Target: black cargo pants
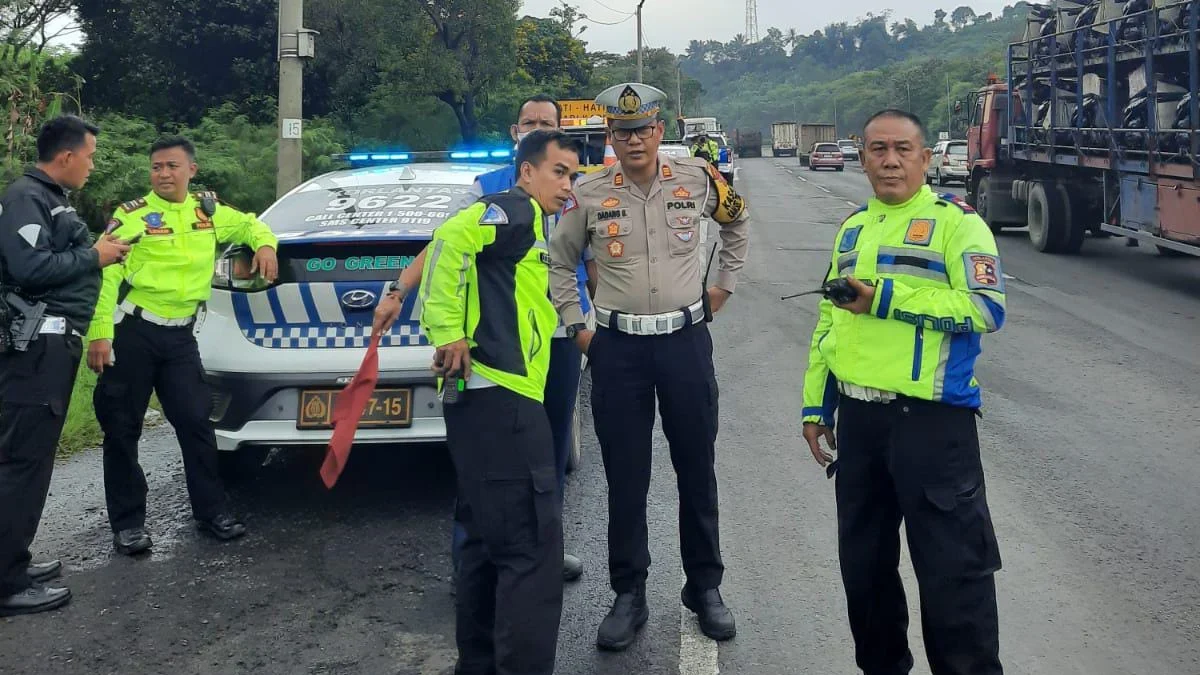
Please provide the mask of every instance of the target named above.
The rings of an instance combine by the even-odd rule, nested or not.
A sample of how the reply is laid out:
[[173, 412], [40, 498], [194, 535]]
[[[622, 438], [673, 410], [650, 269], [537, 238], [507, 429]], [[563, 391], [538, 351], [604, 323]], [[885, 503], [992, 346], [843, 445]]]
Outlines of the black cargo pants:
[[997, 607], [994, 574], [1002, 565], [987, 503], [974, 410], [903, 397], [889, 403], [871, 403], [841, 396], [837, 430], [839, 468], [836, 478], [839, 554], [858, 666], [867, 675], [901, 675], [909, 673], [914, 663], [907, 642], [908, 610], [898, 568], [900, 556], [899, 529], [902, 519], [919, 587], [923, 637], [933, 675], [1000, 675]]
[[43, 334], [31, 343], [27, 351], [0, 355], [0, 597], [8, 597], [29, 588], [32, 583], [26, 572], [31, 559], [29, 548], [36, 534], [50, 486], [57, 447], [65, 421], [82, 352], [82, 339], [76, 335]]
[[105, 492], [110, 524], [114, 532], [145, 526], [147, 485], [138, 457], [138, 445], [151, 392], [157, 393], [165, 416], [174, 429], [181, 448], [185, 475], [194, 517], [201, 520], [211, 519], [223, 511], [226, 504], [223, 486], [219, 475], [216, 440], [210, 417], [212, 404], [210, 390], [203, 378], [203, 370], [192, 326], [166, 327], [127, 314], [116, 326], [113, 344], [115, 364], [105, 368], [92, 395], [97, 419], [104, 433], [103, 452]]
[[457, 518], [465, 528], [456, 593], [458, 662], [455, 675], [551, 675], [554, 671], [562, 601], [563, 532], [552, 436], [543, 404], [499, 386], [463, 391], [457, 404], [444, 407], [448, 444], [457, 475]]

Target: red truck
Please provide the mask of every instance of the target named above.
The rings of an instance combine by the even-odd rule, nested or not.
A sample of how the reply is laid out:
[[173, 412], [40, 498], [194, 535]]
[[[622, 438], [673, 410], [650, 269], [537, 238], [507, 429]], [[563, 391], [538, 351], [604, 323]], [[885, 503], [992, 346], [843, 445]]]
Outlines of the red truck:
[[1077, 253], [1089, 231], [1095, 236], [1118, 235], [1152, 243], [1163, 253], [1200, 255], [1200, 35], [1200, 0], [1132, 1], [1123, 5], [1103, 0], [1046, 7], [1032, 5], [1025, 37], [1007, 48], [1007, 82], [992, 76], [967, 104], [969, 176], [967, 199], [996, 232], [1005, 227], [1028, 226], [1030, 239], [1039, 250], [1049, 253]]

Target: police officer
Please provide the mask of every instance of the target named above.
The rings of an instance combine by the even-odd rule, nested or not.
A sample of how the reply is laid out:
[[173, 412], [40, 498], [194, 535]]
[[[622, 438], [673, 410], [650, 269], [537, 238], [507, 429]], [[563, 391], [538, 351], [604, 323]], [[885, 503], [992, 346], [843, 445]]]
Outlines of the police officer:
[[[657, 153], [665, 129], [658, 117], [663, 91], [631, 82], [607, 89], [595, 98], [608, 117], [609, 135], [619, 162], [579, 180], [551, 241], [553, 297], [567, 330], [589, 357], [593, 384], [591, 404], [609, 488], [609, 558], [611, 586], [618, 596], [598, 631], [597, 646], [617, 651], [628, 647], [649, 615], [644, 591], [649, 564], [646, 515], [656, 394], [679, 485], [681, 550], [687, 581], [682, 593], [683, 604], [697, 614], [702, 632], [716, 640], [733, 638], [736, 624], [719, 591], [724, 569], [719, 548], [718, 505], [714, 462], [719, 398], [706, 317], [720, 309], [732, 293], [747, 252], [749, 217], [744, 203], [710, 163], [694, 158], [670, 159]], [[589, 330], [581, 314], [574, 272], [581, 249], [590, 244], [597, 258], [596, 331]], [[700, 254], [700, 228], [707, 217], [719, 223], [722, 246], [716, 283], [705, 289]]]
[[100, 269], [121, 260], [130, 247], [106, 234], [93, 243], [87, 227], [66, 199], [69, 191], [82, 188], [91, 173], [99, 128], [75, 116], [60, 116], [44, 124], [37, 139], [38, 162], [8, 187], [0, 201], [0, 293], [16, 326], [0, 325], [18, 342], [0, 354], [0, 616], [49, 611], [70, 602], [70, 590], [42, 585], [60, 574], [60, 561], [31, 564], [29, 547], [35, 537], [50, 485], [56, 449], [66, 417], [82, 349], [81, 336], [86, 333], [100, 285]]
[[715, 166], [719, 164], [719, 147], [715, 141], [709, 138], [705, 132], [701, 132], [694, 138], [690, 151], [692, 156], [704, 159]]
[[197, 170], [194, 145], [183, 137], [165, 137], [150, 147], [150, 194], [119, 206], [108, 226], [119, 237], [138, 237], [125, 264], [107, 269], [89, 333], [88, 366], [101, 375], [92, 396], [97, 418], [104, 433], [103, 451], [106, 500], [116, 551], [130, 556], [145, 551], [153, 544], [145, 528], [147, 482], [137, 459], [137, 446], [152, 389], [156, 394], [180, 444], [193, 515], [201, 531], [223, 541], [243, 536], [246, 527], [230, 512], [218, 472], [215, 435], [209, 418], [211, 403], [192, 326], [199, 305], [209, 298], [218, 242], [246, 244], [256, 251], [251, 271], [272, 282], [277, 275], [276, 238], [262, 221], [218, 202], [214, 193], [191, 194], [188, 187]]
[[[564, 496], [567, 464], [573, 445], [574, 415], [581, 373], [581, 354], [574, 342], [566, 337], [565, 327], [561, 325], [556, 329], [551, 345], [551, 355], [544, 400], [553, 438], [560, 499]], [[562, 110], [556, 100], [548, 96], [539, 94], [528, 98], [519, 106], [517, 121], [509, 130], [513, 140], [518, 143], [535, 130], [559, 130]], [[402, 271], [394, 290], [380, 302], [376, 310], [375, 330], [387, 331], [398, 317], [405, 295], [418, 285], [426, 259], [427, 246], [409, 266]], [[511, 189], [517, 182], [516, 164], [511, 164], [478, 176], [470, 190], [475, 199]], [[585, 249], [576, 271], [578, 292], [584, 313], [590, 316], [590, 304], [587, 287], [588, 267], [595, 268], [590, 249]], [[583, 574], [583, 563], [575, 556], [567, 554], [564, 558], [563, 577], [565, 581], [576, 581]], [[459, 567], [461, 547], [466, 535], [462, 524], [455, 520], [452, 545], [452, 553], [455, 571]]]
[[487, 196], [437, 227], [421, 283], [422, 329], [436, 349], [434, 371], [445, 378], [443, 402], [448, 444], [458, 477], [458, 518], [466, 528], [457, 583], [457, 675], [549, 675], [553, 673], [562, 599], [562, 522], [552, 439], [543, 401], [556, 315], [550, 300], [547, 243], [551, 218], [569, 197], [572, 176], [578, 167], [577, 143], [563, 132], [536, 131], [521, 141], [516, 158], [518, 181], [512, 190]]
[[1004, 282], [996, 246], [987, 224], [968, 206], [951, 195], [936, 195], [923, 182], [930, 157], [920, 119], [907, 112], [887, 109], [870, 118], [865, 128], [864, 166], [875, 196], [846, 219], [837, 235], [827, 280], [845, 276], [859, 296], [852, 302], [837, 305], [822, 299], [804, 384], [803, 434], [815, 459], [825, 467], [833, 456], [818, 444], [821, 438], [838, 451], [836, 487], [840, 560], [858, 666], [866, 673], [908, 673], [914, 662], [906, 640], [908, 611], [898, 569], [900, 552], [899, 525], [903, 519], [920, 591], [924, 640], [933, 675], [999, 675], [997, 608], [993, 575], [1002, 565], [987, 504], [975, 418], [982, 401], [973, 370], [983, 334], [999, 330], [1005, 319]]

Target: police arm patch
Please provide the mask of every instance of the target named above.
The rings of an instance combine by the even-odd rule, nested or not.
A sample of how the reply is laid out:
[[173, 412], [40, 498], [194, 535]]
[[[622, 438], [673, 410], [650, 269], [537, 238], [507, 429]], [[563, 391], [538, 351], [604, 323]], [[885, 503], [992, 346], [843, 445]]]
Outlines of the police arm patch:
[[1004, 279], [1000, 261], [998, 256], [979, 252], [965, 252], [963, 256], [964, 271], [966, 278], [967, 288], [971, 290], [989, 290], [1004, 293]]
[[496, 225], [507, 224], [509, 221], [507, 212], [496, 203], [490, 203], [480, 219], [479, 224]]
[[573, 192], [564, 203], [560, 212], [564, 215], [578, 208], [578, 200]]
[[140, 198], [138, 199], [129, 201], [122, 203], [121, 208], [125, 213], [131, 213], [147, 205], [147, 202], [145, 198]]
[[712, 218], [720, 224], [728, 224], [734, 222], [745, 213], [745, 201], [724, 179], [712, 164], [706, 164], [705, 169], [716, 190], [717, 202], [713, 209]]

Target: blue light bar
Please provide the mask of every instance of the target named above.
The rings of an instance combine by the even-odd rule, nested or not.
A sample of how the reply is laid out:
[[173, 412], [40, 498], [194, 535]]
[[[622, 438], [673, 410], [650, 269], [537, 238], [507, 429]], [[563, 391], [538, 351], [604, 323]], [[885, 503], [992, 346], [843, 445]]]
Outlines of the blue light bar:
[[491, 152], [491, 157], [498, 158], [507, 158], [511, 156], [511, 152], [507, 150], [497, 150]]
[[456, 151], [450, 153], [450, 159], [467, 159], [470, 157], [470, 153], [463, 151]]
[[478, 149], [472, 150], [438, 151], [409, 151], [403, 152], [382, 150], [378, 151], [358, 151], [350, 153], [341, 153], [333, 155], [334, 159], [346, 162], [357, 167], [417, 162], [460, 161], [467, 160], [499, 163], [509, 161], [513, 155], [512, 149]]

